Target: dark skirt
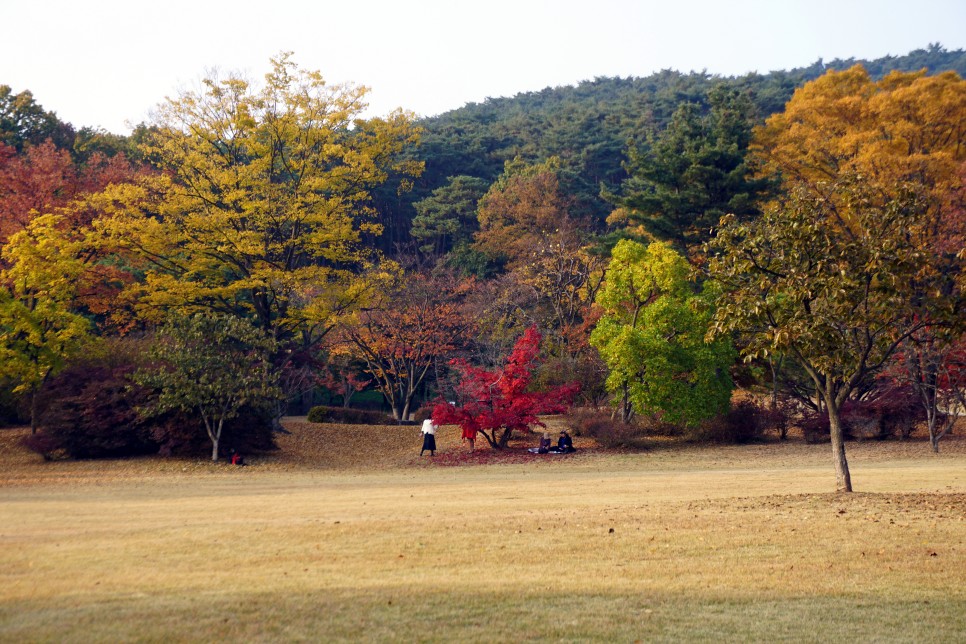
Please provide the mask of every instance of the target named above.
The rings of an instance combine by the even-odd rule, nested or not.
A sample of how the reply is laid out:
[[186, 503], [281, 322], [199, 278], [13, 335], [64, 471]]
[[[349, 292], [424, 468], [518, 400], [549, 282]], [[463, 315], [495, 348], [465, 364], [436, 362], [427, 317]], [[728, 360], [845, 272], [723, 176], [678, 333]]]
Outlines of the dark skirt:
[[434, 434], [425, 433], [423, 443], [422, 450], [427, 451], [436, 451], [436, 443]]

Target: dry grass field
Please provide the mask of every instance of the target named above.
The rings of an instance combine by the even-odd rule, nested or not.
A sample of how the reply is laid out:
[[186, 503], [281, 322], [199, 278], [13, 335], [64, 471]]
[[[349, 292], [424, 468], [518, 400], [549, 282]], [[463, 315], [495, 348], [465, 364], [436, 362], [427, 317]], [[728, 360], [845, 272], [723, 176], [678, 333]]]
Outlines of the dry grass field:
[[607, 452], [578, 437], [578, 455], [497, 459], [485, 449], [467, 462], [453, 428], [442, 428], [439, 456], [419, 458], [418, 428], [312, 425], [290, 418], [278, 453], [252, 459], [248, 468], [177, 459], [133, 459], [104, 462], [44, 462], [17, 444], [24, 430], [0, 430], [0, 642], [340, 641], [823, 641], [966, 642], [966, 436], [949, 437], [935, 456], [924, 441], [849, 444], [855, 494], [835, 495], [829, 446], [809, 446], [797, 440], [736, 448], [658, 444], [640, 453]]

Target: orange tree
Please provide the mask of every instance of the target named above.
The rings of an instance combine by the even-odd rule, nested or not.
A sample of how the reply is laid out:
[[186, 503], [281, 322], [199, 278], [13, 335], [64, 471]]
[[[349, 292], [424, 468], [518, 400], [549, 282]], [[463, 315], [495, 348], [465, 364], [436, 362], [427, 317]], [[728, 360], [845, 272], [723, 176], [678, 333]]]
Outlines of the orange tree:
[[379, 299], [348, 318], [340, 325], [338, 333], [342, 341], [335, 349], [334, 353], [346, 353], [362, 359], [376, 386], [390, 405], [397, 420], [407, 420], [414, 409], [414, 400], [431, 369], [459, 347], [470, 322], [461, 312], [461, 301], [470, 287], [470, 282], [453, 283], [449, 280], [413, 274], [403, 279], [395, 288], [387, 290]]
[[504, 172], [479, 201], [477, 211], [480, 229], [475, 235], [474, 248], [496, 263], [512, 269], [527, 261], [541, 241], [556, 231], [570, 227], [570, 214], [574, 207], [573, 199], [561, 188], [558, 159], [552, 158], [540, 164], [530, 166], [518, 158], [507, 162]]
[[42, 214], [59, 213], [65, 215], [67, 225], [76, 226], [89, 223], [95, 212], [70, 204], [84, 194], [99, 191], [109, 184], [132, 180], [137, 169], [121, 154], [109, 158], [100, 153], [94, 153], [82, 164], [75, 163], [68, 151], [57, 147], [49, 140], [36, 145], [29, 145], [19, 154], [14, 147], [0, 143], [0, 242], [5, 243], [15, 233], [25, 228], [32, 219]]

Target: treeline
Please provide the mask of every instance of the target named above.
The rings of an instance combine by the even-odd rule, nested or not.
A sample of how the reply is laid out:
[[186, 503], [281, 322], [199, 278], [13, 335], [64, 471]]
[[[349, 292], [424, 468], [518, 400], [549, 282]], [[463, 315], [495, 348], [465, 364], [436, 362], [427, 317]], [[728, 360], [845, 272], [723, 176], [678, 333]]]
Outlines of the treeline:
[[552, 88], [472, 104], [419, 122], [425, 130], [418, 155], [427, 165], [412, 191], [398, 198], [394, 195], [379, 204], [387, 234], [380, 242], [387, 253], [414, 241], [407, 235], [416, 212], [412, 205], [448, 183], [449, 177], [470, 176], [491, 183], [503, 172], [505, 163], [517, 158], [533, 163], [557, 156], [569, 181], [566, 187], [581, 209], [602, 228], [613, 207], [602, 195], [602, 190], [614, 192], [629, 175], [624, 167], [629, 152], [645, 145], [664, 130], [682, 104], [693, 104], [703, 111], [710, 110], [709, 94], [715, 86], [740, 91], [752, 104], [751, 120], [755, 125], [783, 109], [795, 89], [831, 70], [841, 71], [860, 63], [876, 80], [892, 71], [912, 72], [925, 69], [930, 73], [953, 71], [966, 76], [966, 50], [948, 51], [936, 43], [927, 48], [874, 60], [836, 59], [786, 71], [781, 70], [730, 77], [666, 70], [641, 78], [598, 78], [572, 86]]
[[[468, 395], [452, 365], [499, 366], [527, 328], [541, 330], [543, 363], [527, 382], [543, 390], [578, 383], [583, 407], [615, 404], [617, 421], [606, 432], [633, 432], [643, 426], [694, 430], [728, 415], [734, 383], [771, 388], [770, 409], [718, 428], [769, 422], [784, 428], [792, 411], [834, 445], [842, 489], [850, 487], [842, 439], [862, 423], [887, 435], [883, 400], [905, 398], [910, 417], [927, 416], [934, 447], [950, 425], [943, 411], [961, 391], [963, 164], [964, 81], [964, 54], [934, 47], [857, 66], [850, 60], [734, 79], [666, 71], [641, 79], [605, 79], [475, 104], [422, 122], [401, 111], [380, 118], [362, 119], [363, 88], [327, 86], [319, 73], [298, 68], [286, 55], [274, 60], [261, 85], [238, 78], [208, 79], [202, 89], [164, 102], [155, 121], [125, 137], [66, 126], [24, 92], [0, 89], [1, 350], [9, 415], [28, 417], [39, 430], [38, 447], [83, 456], [196, 446], [170, 431], [172, 414], [191, 414], [217, 460], [227, 445], [264, 445], [282, 414], [309, 410], [322, 388], [348, 404], [357, 392], [378, 391], [400, 421], [436, 400]], [[263, 420], [238, 424], [240, 413]]]

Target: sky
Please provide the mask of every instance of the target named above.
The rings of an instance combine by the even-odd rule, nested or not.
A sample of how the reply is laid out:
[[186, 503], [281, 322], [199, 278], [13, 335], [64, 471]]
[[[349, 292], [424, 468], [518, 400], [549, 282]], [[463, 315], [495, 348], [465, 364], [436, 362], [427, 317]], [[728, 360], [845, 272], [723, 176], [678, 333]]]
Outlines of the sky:
[[184, 90], [194, 88], [209, 71], [238, 72], [256, 81], [265, 75], [272, 57], [287, 51], [301, 68], [321, 71], [327, 81], [370, 87], [368, 116], [384, 115], [399, 107], [429, 117], [474, 102], [604, 77], [646, 76], [664, 69], [729, 76], [807, 66], [819, 59], [873, 58], [898, 55], [938, 42], [949, 50], [966, 49], [966, 0], [473, 0], [264, 0], [143, 2], [139, 0], [3, 0], [0, 34], [0, 85], [9, 85], [15, 93], [29, 89], [38, 103], [77, 128], [90, 126], [125, 135], [140, 122], [149, 121], [153, 107]]

